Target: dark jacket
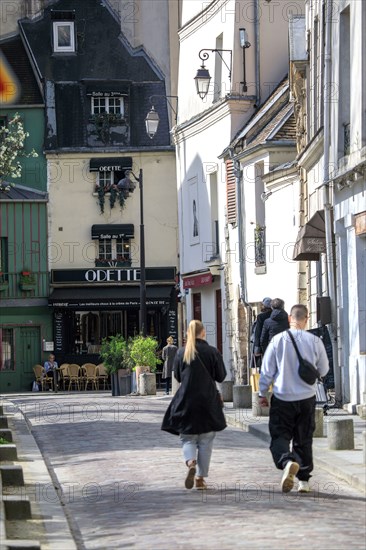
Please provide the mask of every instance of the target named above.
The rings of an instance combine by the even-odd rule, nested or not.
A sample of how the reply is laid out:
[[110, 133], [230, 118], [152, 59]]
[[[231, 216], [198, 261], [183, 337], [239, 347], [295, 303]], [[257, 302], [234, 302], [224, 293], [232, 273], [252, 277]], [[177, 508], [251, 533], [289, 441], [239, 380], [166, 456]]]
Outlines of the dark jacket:
[[162, 379], [172, 378], [171, 377], [172, 371], [174, 363], [174, 359], [178, 349], [175, 345], [171, 344], [169, 344], [163, 348], [162, 353], [162, 358], [164, 361], [163, 369], [162, 374]]
[[164, 416], [161, 429], [175, 435], [184, 434], [199, 434], [222, 430], [226, 427], [226, 423], [219, 394], [214, 381], [221, 382], [226, 378], [226, 371], [221, 354], [214, 347], [209, 345], [205, 340], [197, 339], [196, 344], [197, 355], [189, 365], [183, 362], [184, 348], [180, 348], [176, 355], [174, 363], [174, 376], [181, 384], [173, 398]]
[[269, 343], [274, 335], [284, 331], [288, 329], [289, 327], [288, 315], [286, 311], [282, 309], [274, 309], [271, 314], [269, 318], [264, 321], [263, 327], [260, 339], [260, 343], [263, 353], [264, 353]]
[[260, 342], [262, 331], [265, 320], [269, 318], [272, 312], [272, 308], [266, 308], [264, 311], [260, 312], [257, 316], [253, 333], [253, 352], [256, 354], [263, 354]]

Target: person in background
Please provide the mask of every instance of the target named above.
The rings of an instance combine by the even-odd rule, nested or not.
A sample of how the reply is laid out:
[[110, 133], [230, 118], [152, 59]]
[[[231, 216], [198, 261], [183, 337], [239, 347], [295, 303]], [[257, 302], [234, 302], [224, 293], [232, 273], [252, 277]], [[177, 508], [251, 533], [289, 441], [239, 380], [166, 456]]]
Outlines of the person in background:
[[226, 425], [221, 398], [215, 383], [225, 381], [226, 371], [222, 357], [217, 349], [206, 342], [206, 332], [201, 320], [192, 320], [189, 324], [186, 345], [178, 350], [174, 363], [174, 376], [181, 384], [173, 398], [164, 416], [161, 429], [170, 433], [180, 436], [185, 463], [188, 469], [185, 480], [186, 489], [192, 489], [194, 485], [198, 489], [208, 489], [204, 479], [208, 475], [214, 439], [217, 432], [225, 429]]
[[256, 320], [253, 326], [252, 335], [253, 350], [252, 357], [252, 362], [251, 367], [260, 369], [262, 360], [263, 352], [261, 347], [260, 340], [265, 320], [268, 319], [271, 314], [272, 310], [271, 305], [271, 298], [267, 297], [262, 300], [261, 312], [257, 316]]
[[175, 356], [178, 348], [174, 344], [174, 340], [172, 336], [169, 336], [166, 341], [167, 345], [163, 348], [162, 353], [162, 358], [164, 362], [162, 374], [162, 379], [165, 379], [165, 383], [166, 385], [165, 390], [165, 394], [169, 395], [170, 388], [171, 384], [171, 379], [174, 361]]
[[57, 392], [58, 390], [58, 365], [53, 354], [50, 354], [47, 361], [44, 363], [44, 367], [46, 374], [46, 376], [54, 378], [53, 379], [54, 387], [54, 391]]
[[[263, 358], [262, 367], [259, 384], [259, 406], [269, 406], [265, 394], [273, 382], [273, 392], [269, 414], [269, 428], [271, 439], [270, 448], [275, 466], [284, 471], [281, 482], [282, 492], [287, 493], [293, 488], [295, 476], [298, 480], [298, 492], [305, 493], [310, 492], [309, 481], [313, 469], [312, 448], [312, 440], [315, 427], [315, 407], [316, 383], [311, 385], [302, 380], [298, 373], [299, 361], [292, 341], [287, 331], [276, 335], [272, 339]], [[330, 368], [325, 348], [321, 339], [305, 330], [308, 318], [308, 311], [305, 305], [299, 304], [292, 306], [290, 320], [290, 331], [296, 341], [301, 356], [309, 361], [318, 369], [320, 376], [325, 376]]]
[[268, 319], [264, 321], [263, 327], [260, 338], [260, 343], [263, 355], [265, 352], [267, 347], [273, 336], [288, 329], [289, 327], [288, 313], [284, 309], [284, 302], [281, 298], [276, 298], [271, 301], [271, 305], [272, 311]]

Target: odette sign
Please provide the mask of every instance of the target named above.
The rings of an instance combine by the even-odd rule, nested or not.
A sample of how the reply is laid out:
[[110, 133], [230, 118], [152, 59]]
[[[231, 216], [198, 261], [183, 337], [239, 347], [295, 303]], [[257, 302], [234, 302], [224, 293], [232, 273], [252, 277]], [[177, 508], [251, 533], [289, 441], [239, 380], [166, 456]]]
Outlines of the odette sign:
[[140, 281], [140, 269], [103, 269], [93, 270], [91, 269], [85, 272], [85, 280], [88, 282], [111, 282], [134, 281]]

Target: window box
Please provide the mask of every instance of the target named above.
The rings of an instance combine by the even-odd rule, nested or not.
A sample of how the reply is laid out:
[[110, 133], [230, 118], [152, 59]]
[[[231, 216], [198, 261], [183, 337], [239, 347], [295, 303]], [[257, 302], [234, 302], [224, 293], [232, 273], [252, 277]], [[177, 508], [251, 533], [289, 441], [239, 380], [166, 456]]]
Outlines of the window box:
[[7, 290], [9, 286], [8, 282], [6, 281], [0, 281], [0, 291]]
[[130, 267], [132, 262], [128, 259], [124, 260], [110, 259], [112, 260], [100, 259], [96, 259], [95, 262], [95, 266], [97, 267], [101, 267], [105, 268], [114, 267], [120, 268], [121, 267]]
[[21, 290], [27, 291], [34, 290], [36, 287], [36, 280], [34, 275], [31, 271], [23, 270], [20, 275], [19, 282], [19, 286]]

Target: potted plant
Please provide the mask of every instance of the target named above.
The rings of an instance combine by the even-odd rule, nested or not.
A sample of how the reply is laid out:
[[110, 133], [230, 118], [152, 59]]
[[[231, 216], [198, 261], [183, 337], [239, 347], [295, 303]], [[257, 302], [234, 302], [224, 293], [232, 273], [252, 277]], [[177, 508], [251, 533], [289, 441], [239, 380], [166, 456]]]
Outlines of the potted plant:
[[103, 339], [100, 352], [100, 356], [105, 366], [107, 372], [111, 377], [112, 395], [125, 395], [131, 392], [131, 376], [130, 376], [132, 365], [130, 354], [130, 343], [124, 339], [122, 335], [118, 334], [117, 335]]
[[23, 270], [20, 275], [19, 282], [19, 283], [21, 290], [32, 290], [34, 289], [36, 285], [36, 281], [35, 276], [29, 269], [23, 269]]
[[157, 364], [163, 362], [158, 358], [157, 353], [158, 343], [156, 339], [150, 336], [145, 337], [141, 335], [139, 335], [132, 339], [130, 350], [130, 357], [135, 366], [134, 369], [136, 373], [137, 390], [140, 394], [140, 375], [144, 373], [154, 373], [154, 378], [152, 384], [152, 388], [151, 392], [152, 394], [156, 393], [156, 375], [155, 375]]

